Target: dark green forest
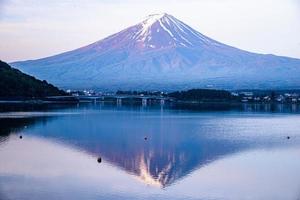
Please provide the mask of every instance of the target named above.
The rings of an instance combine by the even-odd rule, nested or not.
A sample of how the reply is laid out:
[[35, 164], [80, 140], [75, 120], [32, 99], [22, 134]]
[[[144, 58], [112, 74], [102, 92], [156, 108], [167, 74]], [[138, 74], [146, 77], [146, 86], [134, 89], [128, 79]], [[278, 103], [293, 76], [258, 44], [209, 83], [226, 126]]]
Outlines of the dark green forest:
[[0, 60], [0, 98], [11, 98], [34, 97], [40, 97], [55, 96], [66, 95], [65, 91], [60, 90], [56, 87], [48, 83], [45, 80], [43, 81], [37, 79], [32, 76], [27, 75], [18, 70], [13, 68], [6, 63]]

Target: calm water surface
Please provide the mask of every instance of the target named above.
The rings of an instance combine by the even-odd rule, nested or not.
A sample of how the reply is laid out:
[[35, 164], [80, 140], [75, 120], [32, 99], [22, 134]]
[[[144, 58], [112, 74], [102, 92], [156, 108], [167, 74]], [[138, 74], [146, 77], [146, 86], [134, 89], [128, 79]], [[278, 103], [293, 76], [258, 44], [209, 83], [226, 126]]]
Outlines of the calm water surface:
[[[88, 199], [183, 199], [266, 200], [300, 200], [300, 118], [299, 107], [260, 108], [251, 106], [240, 109], [213, 107], [213, 109], [195, 108], [148, 106], [112, 106], [100, 104], [85, 104], [76, 106], [35, 109], [18, 109], [18, 111], [0, 112], [0, 199], [16, 200]], [[98, 157], [102, 157], [102, 163], [97, 162]]]

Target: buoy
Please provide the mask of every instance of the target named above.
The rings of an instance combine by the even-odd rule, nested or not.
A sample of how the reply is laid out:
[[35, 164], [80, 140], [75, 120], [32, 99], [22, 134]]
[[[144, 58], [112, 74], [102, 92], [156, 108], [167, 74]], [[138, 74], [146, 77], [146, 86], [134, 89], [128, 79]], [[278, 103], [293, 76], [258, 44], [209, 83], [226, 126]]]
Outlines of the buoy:
[[144, 140], [147, 140], [147, 137], [144, 137]]
[[101, 163], [102, 160], [100, 156], [97, 160], [98, 163]]
[[22, 139], [22, 135], [20, 135], [19, 138]]
[[287, 136], [287, 139], [290, 139], [290, 136]]

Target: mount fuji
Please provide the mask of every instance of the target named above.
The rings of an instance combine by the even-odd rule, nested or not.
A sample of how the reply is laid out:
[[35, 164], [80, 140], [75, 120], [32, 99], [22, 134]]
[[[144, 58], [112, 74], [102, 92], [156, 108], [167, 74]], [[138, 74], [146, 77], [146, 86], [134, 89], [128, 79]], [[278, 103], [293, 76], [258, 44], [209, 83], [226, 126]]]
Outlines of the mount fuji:
[[149, 16], [142, 22], [94, 43], [78, 49], [53, 56], [36, 60], [32, 60], [10, 63], [15, 67], [27, 73], [66, 89], [90, 89], [111, 91], [118, 90], [177, 90], [195, 88], [249, 89], [291, 89], [300, 88], [300, 59], [283, 57], [267, 54], [258, 54], [249, 52], [223, 44], [204, 35], [169, 14], [156, 14]]

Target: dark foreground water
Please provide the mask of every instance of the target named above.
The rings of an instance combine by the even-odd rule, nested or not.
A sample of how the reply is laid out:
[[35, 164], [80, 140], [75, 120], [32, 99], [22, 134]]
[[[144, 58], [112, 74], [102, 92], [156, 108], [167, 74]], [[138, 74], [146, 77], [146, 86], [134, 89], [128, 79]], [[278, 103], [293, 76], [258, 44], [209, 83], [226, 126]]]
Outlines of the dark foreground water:
[[[10, 112], [0, 112], [0, 199], [10, 200], [95, 199], [131, 199], [188, 199], [269, 200], [300, 200], [300, 118], [298, 106], [267, 107], [262, 105], [237, 107], [203, 106], [199, 108], [192, 107], [144, 106], [111, 106], [100, 104], [86, 104], [67, 107], [28, 108], [20, 107], [15, 110], [8, 106]], [[97, 162], [98, 156], [102, 158], [101, 163]]]

